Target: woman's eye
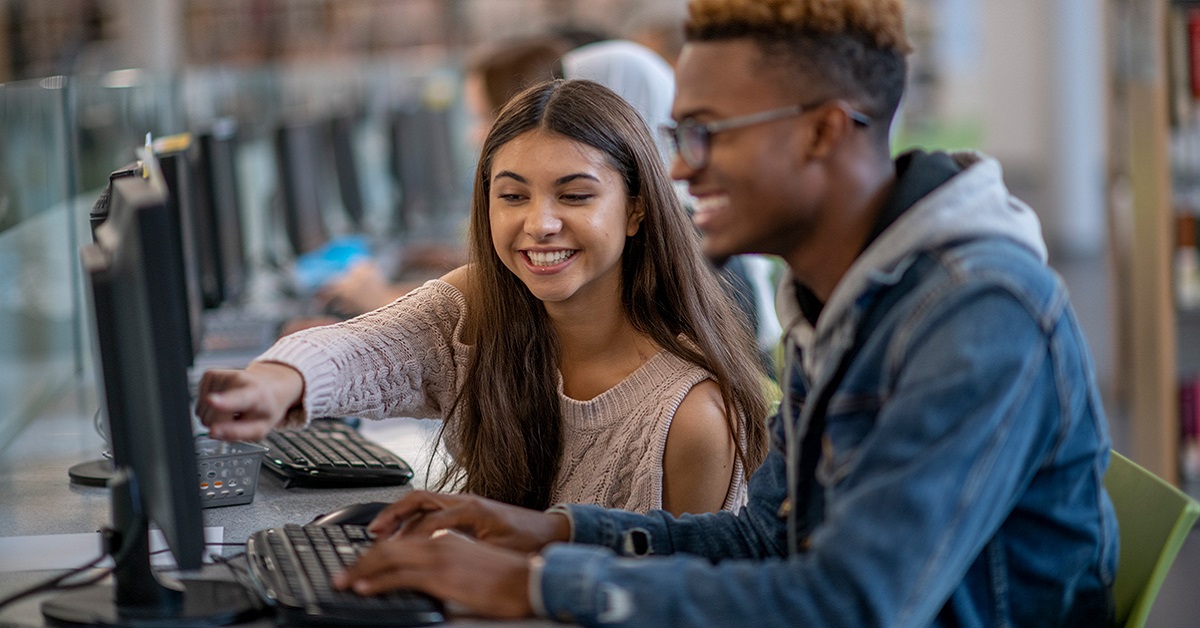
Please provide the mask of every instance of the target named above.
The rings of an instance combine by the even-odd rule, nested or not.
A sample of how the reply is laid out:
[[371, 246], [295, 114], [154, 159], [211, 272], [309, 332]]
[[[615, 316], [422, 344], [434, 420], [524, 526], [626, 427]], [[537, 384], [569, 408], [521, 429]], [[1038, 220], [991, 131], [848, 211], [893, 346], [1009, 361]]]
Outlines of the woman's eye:
[[524, 198], [523, 195], [518, 194], [514, 193], [502, 193], [497, 195], [499, 199], [505, 202], [511, 203], [520, 202]]
[[583, 193], [577, 193], [575, 194], [564, 194], [560, 197], [566, 202], [571, 203], [584, 203], [592, 199], [594, 195]]

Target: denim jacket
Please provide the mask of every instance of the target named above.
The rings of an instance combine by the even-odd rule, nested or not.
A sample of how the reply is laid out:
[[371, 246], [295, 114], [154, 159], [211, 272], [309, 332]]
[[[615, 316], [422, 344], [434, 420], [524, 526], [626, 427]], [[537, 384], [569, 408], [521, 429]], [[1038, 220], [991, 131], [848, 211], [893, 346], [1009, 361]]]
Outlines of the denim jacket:
[[[826, 303], [815, 328], [790, 313], [787, 387], [781, 413], [772, 418], [772, 452], [750, 480], [750, 503], [739, 512], [673, 517], [659, 510], [643, 516], [585, 505], [562, 508], [572, 521], [573, 542], [544, 549], [532, 596], [548, 616], [587, 625], [652, 626], [1096, 626], [1111, 623], [1117, 544], [1115, 516], [1103, 486], [1110, 442], [1088, 352], [1064, 288], [1046, 264], [1039, 226], [1030, 209], [1006, 193], [997, 162], [974, 154], [954, 155], [964, 170], [910, 208], [863, 252]], [[844, 358], [848, 366], [830, 391], [819, 466], [810, 478], [799, 474], [799, 445], [811, 418], [812, 406]], [[803, 493], [811, 497], [801, 508], [793, 504]]]

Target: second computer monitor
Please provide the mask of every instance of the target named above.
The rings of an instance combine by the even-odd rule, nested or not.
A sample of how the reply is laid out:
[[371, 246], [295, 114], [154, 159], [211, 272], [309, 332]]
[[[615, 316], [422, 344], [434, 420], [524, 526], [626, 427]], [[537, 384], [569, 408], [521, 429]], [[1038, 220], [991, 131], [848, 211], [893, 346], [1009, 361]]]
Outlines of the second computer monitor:
[[197, 206], [196, 198], [197, 186], [194, 176], [194, 153], [186, 136], [173, 136], [172, 147], [158, 154], [158, 161], [166, 187], [169, 229], [164, 233], [170, 246], [169, 253], [177, 260], [171, 267], [178, 276], [173, 279], [185, 288], [181, 293], [170, 293], [162, 298], [176, 301], [175, 306], [183, 310], [189, 331], [189, 365], [192, 357], [199, 352], [204, 333], [203, 316], [204, 303], [200, 279], [202, 250], [197, 245], [194, 216]]
[[201, 256], [207, 267], [203, 279], [205, 306], [211, 308], [241, 300], [248, 280], [248, 271], [240, 203], [237, 164], [237, 129], [232, 121], [223, 120], [197, 135], [198, 155], [196, 162], [200, 192], [196, 216], [199, 225], [198, 234], [208, 242]]
[[276, 152], [282, 203], [283, 224], [294, 254], [299, 255], [318, 249], [329, 241], [330, 235], [321, 209], [327, 198], [332, 172], [332, 163], [323, 160], [329, 146], [326, 126], [315, 120], [287, 124], [278, 128], [276, 136]]
[[395, 207], [394, 230], [411, 239], [442, 238], [453, 225], [454, 217], [464, 209], [456, 206], [459, 202], [465, 206], [467, 201], [457, 194], [457, 175], [450, 123], [450, 110], [443, 108], [431, 108], [421, 104], [414, 104], [394, 111], [391, 122], [391, 169], [401, 198]]

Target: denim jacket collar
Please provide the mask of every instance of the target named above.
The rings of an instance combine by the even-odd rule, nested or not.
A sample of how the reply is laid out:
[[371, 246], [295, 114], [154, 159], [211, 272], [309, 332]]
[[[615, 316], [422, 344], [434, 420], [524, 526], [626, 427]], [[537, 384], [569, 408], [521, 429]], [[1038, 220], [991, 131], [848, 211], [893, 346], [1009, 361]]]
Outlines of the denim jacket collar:
[[[975, 152], [960, 152], [950, 154], [963, 171], [916, 203], [881, 234], [851, 266], [836, 287], [822, 311], [815, 328], [802, 315], [797, 304], [793, 276], [785, 270], [779, 284], [776, 302], [777, 313], [785, 331], [784, 339], [801, 349], [803, 370], [807, 379], [817, 384], [823, 370], [838, 359], [852, 341], [863, 304], [876, 289], [895, 283], [918, 253], [950, 242], [989, 237], [1002, 237], [1013, 240], [1030, 249], [1043, 262], [1048, 258], [1039, 220], [1029, 206], [1011, 195], [1004, 184], [1000, 164], [994, 159]], [[972, 208], [970, 215], [963, 213], [964, 206]]]

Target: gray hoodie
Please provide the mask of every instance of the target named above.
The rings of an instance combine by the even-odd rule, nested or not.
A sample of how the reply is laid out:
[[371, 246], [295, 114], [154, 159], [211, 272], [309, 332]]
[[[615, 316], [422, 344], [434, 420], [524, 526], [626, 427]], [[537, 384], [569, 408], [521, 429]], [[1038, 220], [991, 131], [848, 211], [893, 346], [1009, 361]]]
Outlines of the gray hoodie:
[[1010, 194], [1003, 181], [1001, 166], [995, 159], [976, 152], [958, 152], [950, 155], [962, 171], [912, 205], [871, 243], [848, 269], [822, 310], [815, 329], [802, 314], [798, 306], [794, 277], [786, 271], [778, 286], [776, 309], [785, 334], [803, 349], [803, 368], [810, 379], [831, 356], [845, 346], [845, 342], [831, 342], [835, 335], [853, 333], [843, 319], [846, 312], [868, 285], [872, 276], [893, 272], [915, 253], [954, 241], [987, 237], [1001, 237], [1013, 240], [1030, 249], [1044, 262], [1048, 259], [1039, 220], [1030, 207]]

